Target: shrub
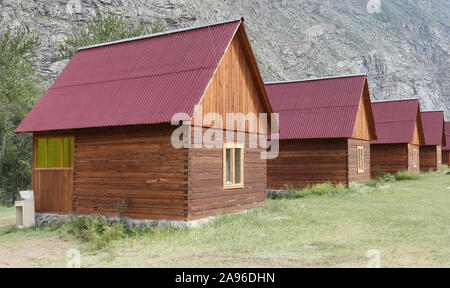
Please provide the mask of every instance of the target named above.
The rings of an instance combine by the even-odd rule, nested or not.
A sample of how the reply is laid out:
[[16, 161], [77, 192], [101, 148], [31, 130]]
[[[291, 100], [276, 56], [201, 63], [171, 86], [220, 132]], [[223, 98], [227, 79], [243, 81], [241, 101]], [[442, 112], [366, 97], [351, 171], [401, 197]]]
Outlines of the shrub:
[[419, 179], [419, 175], [418, 174], [414, 174], [408, 171], [398, 171], [394, 174], [395, 180], [399, 181], [408, 180], [415, 180]]
[[349, 189], [345, 186], [341, 184], [334, 185], [330, 182], [326, 182], [326, 183], [317, 184], [312, 186], [310, 186], [296, 192], [300, 194], [304, 197], [309, 196], [314, 196], [333, 195], [340, 194], [345, 192], [349, 192]]
[[267, 198], [270, 199], [274, 200], [285, 199], [292, 199], [297, 191], [293, 190], [268, 190], [267, 193]]
[[365, 185], [372, 188], [377, 187], [379, 183], [377, 183], [379, 182], [375, 180], [371, 180], [368, 182], [364, 183], [364, 185]]
[[387, 173], [382, 173], [377, 177], [377, 181], [380, 182], [392, 182], [396, 181], [396, 179], [394, 175]]
[[102, 249], [108, 246], [112, 241], [121, 239], [134, 234], [139, 234], [142, 230], [133, 229], [123, 222], [113, 222], [103, 217], [95, 216], [96, 217], [77, 218], [73, 218], [72, 221], [62, 224], [62, 229], [66, 231], [67, 233], [75, 236], [85, 242], [93, 249]]

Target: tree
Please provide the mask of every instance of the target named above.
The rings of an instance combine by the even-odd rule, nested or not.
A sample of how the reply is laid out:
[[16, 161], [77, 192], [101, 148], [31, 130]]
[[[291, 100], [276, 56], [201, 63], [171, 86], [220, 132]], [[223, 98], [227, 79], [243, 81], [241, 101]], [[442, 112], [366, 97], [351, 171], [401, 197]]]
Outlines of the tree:
[[79, 47], [86, 46], [111, 41], [118, 40], [126, 38], [135, 37], [150, 33], [154, 33], [164, 31], [163, 27], [159, 25], [152, 26], [149, 31], [143, 24], [134, 27], [120, 15], [108, 14], [104, 14], [97, 12], [95, 16], [88, 21], [84, 30], [83, 30], [77, 35], [67, 38], [64, 43], [59, 45], [59, 59], [67, 59], [72, 57], [76, 52]]
[[[7, 199], [15, 201], [18, 189], [30, 187], [31, 146], [30, 143], [33, 136], [26, 134], [14, 134], [14, 130], [19, 124], [26, 114], [31, 108], [38, 98], [42, 91], [36, 84], [39, 80], [36, 71], [36, 67], [35, 63], [36, 59], [35, 50], [38, 45], [38, 37], [29, 34], [24, 27], [14, 30], [7, 30], [0, 39], [0, 201], [3, 202]], [[12, 197], [7, 197], [8, 193]]]

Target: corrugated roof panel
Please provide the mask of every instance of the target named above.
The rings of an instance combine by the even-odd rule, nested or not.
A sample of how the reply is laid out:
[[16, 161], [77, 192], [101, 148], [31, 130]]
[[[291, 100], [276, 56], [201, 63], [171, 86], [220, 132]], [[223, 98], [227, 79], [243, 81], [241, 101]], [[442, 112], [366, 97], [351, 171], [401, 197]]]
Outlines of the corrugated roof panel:
[[429, 111], [421, 113], [423, 129], [424, 134], [425, 138], [425, 145], [441, 145], [442, 141], [444, 125], [444, 115], [443, 111]]
[[295, 82], [283, 82], [266, 84], [266, 89], [273, 107], [275, 113], [279, 113], [280, 123], [280, 139], [306, 139], [329, 138], [352, 138], [354, 127], [363, 90], [366, 79], [366, 75], [358, 75], [356, 76], [350, 76], [299, 81]]
[[406, 100], [402, 100], [379, 102], [373, 102], [372, 107], [378, 138], [377, 140], [372, 140], [370, 144], [410, 143], [413, 140], [415, 123], [416, 123], [417, 112], [419, 108], [419, 101], [416, 99], [408, 99]]
[[109, 126], [148, 124], [169, 122], [175, 113], [185, 113], [192, 117], [194, 105], [198, 104], [206, 89], [228, 46], [242, 21], [236, 21], [212, 25], [184, 31], [81, 50], [76, 53], [49, 89], [19, 126], [15, 132], [27, 132]]

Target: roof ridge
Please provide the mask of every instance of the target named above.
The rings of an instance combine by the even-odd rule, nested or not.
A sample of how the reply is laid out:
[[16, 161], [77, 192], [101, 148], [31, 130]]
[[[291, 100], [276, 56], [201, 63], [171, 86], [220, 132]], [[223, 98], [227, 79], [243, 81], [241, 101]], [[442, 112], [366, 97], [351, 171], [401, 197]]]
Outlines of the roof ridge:
[[389, 102], [406, 101], [419, 100], [419, 98], [405, 98], [403, 99], [395, 99], [383, 100], [379, 100], [371, 101], [371, 103], [378, 103]]
[[241, 18], [232, 20], [228, 20], [220, 21], [212, 23], [199, 25], [190, 27], [176, 29], [150, 34], [127, 38], [111, 41], [100, 43], [79, 47], [77, 51], [85, 50], [95, 48], [112, 45], [121, 43], [128, 42], [145, 39], [162, 36], [183, 32], [193, 30], [205, 28], [239, 21], [244, 22], [244, 18], [242, 16]]
[[436, 112], [444, 112], [444, 110], [423, 110], [425, 111], [421, 111], [421, 113], [425, 113]]
[[349, 74], [347, 75], [335, 76], [321, 77], [305, 79], [292, 80], [280, 81], [275, 81], [263, 83], [266, 85], [277, 84], [289, 83], [302, 82], [314, 81], [321, 80], [335, 79], [344, 78], [356, 77], [361, 76], [367, 76], [367, 74]]

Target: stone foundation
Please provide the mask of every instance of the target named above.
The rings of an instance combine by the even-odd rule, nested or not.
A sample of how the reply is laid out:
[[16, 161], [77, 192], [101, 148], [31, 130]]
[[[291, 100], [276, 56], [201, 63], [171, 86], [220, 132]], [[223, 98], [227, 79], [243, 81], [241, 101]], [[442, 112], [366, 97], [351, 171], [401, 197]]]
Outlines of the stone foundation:
[[112, 217], [106, 217], [98, 215], [79, 215], [63, 214], [39, 213], [35, 213], [35, 225], [49, 225], [61, 222], [69, 222], [74, 220], [87, 218], [94, 217], [101, 217], [109, 221], [114, 222], [125, 222], [127, 225], [137, 227], [135, 226], [158, 227], [175, 227], [184, 229], [185, 228], [196, 228], [201, 226], [210, 222], [214, 219], [214, 217], [210, 217], [193, 221], [181, 221], [159, 220], [135, 219], [128, 218]]

